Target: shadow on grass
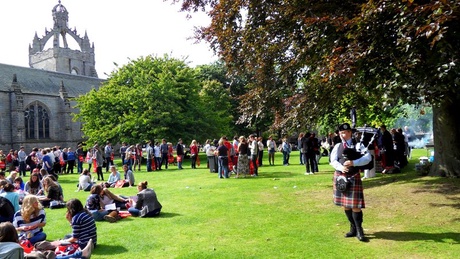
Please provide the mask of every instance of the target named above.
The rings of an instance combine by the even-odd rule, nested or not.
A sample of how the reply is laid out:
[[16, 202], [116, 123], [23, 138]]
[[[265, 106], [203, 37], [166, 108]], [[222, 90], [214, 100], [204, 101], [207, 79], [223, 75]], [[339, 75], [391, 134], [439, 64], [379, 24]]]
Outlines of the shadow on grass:
[[112, 258], [116, 258], [115, 255], [116, 255], [128, 252], [128, 249], [122, 246], [118, 246], [103, 244], [97, 244], [96, 248], [94, 250], [93, 254], [96, 255], [101, 256], [106, 255], [110, 255], [115, 256]]
[[[183, 216], [181, 214], [169, 212], [164, 212], [162, 211], [159, 216], [154, 217], [150, 217], [140, 218], [142, 219], [146, 219], [150, 220], [158, 218], [171, 218], [179, 216]], [[138, 218], [133, 216], [128, 216], [130, 217], [123, 218], [119, 221], [122, 222], [127, 222], [134, 221], [138, 220]]]
[[424, 186], [415, 191], [414, 194], [421, 193], [432, 193], [448, 195], [455, 195], [460, 194], [460, 181], [455, 180], [450, 178], [440, 177], [420, 176], [415, 173], [415, 171], [408, 170], [398, 174], [382, 175], [377, 175], [376, 177], [363, 180], [363, 183], [365, 183], [365, 188], [371, 188], [394, 183], [409, 183], [407, 182], [416, 183], [420, 183]]
[[441, 233], [434, 233], [412, 232], [389, 232], [384, 231], [380, 232], [376, 232], [372, 234], [366, 235], [369, 239], [381, 239], [397, 241], [411, 241], [422, 240], [433, 241], [443, 243], [460, 244], [460, 234], [451, 232]]
[[169, 212], [161, 212], [160, 215], [159, 215], [155, 218], [174, 218], [172, 217], [182, 216], [181, 214]]

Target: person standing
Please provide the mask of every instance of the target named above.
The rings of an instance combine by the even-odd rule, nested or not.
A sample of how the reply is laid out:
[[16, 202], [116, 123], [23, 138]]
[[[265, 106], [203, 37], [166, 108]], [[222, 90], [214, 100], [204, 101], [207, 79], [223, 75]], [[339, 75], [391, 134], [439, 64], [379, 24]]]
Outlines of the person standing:
[[166, 139], [162, 139], [162, 144], [160, 146], [161, 158], [160, 169], [161, 171], [161, 167], [164, 163], [165, 166], [165, 169], [168, 169], [168, 152], [169, 150], [168, 145], [166, 141]]
[[120, 148], [120, 152], [122, 164], [123, 166], [126, 162], [125, 161], [126, 154], [126, 150], [128, 149], [127, 143], [126, 142], [122, 142], [122, 146]]
[[221, 178], [229, 178], [229, 171], [228, 164], [229, 152], [228, 148], [227, 148], [224, 143], [225, 141], [222, 137], [219, 141], [219, 145], [216, 151], [218, 159], [218, 177]]
[[33, 170], [37, 167], [39, 163], [39, 159], [37, 155], [38, 149], [39, 148], [34, 147], [27, 157], [26, 160], [26, 166], [27, 164], [30, 168], [30, 172], [32, 175]]
[[289, 161], [291, 150], [290, 144], [288, 142], [287, 137], [283, 138], [283, 142], [281, 148], [282, 148], [283, 158], [283, 164], [284, 166], [288, 166], [289, 165]]
[[157, 142], [156, 141], [154, 148], [155, 164], [155, 165], [156, 170], [161, 170], [161, 167], [160, 169], [162, 159], [161, 155], [160, 144]]
[[297, 147], [299, 151], [299, 155], [300, 165], [304, 165], [305, 164], [304, 159], [305, 159], [304, 157], [305, 151], [303, 147], [304, 139], [304, 135], [306, 135], [302, 132], [301, 132], [298, 137], [297, 142]]
[[276, 146], [276, 142], [274, 141], [272, 136], [271, 135], [267, 141], [268, 156], [269, 164], [270, 165], [274, 165], [274, 161], [275, 153], [277, 148]]
[[241, 173], [245, 178], [248, 173], [249, 173], [249, 169], [248, 150], [248, 144], [246, 138], [242, 135], [239, 140], [238, 153], [239, 153], [237, 170], [236, 177], [234, 178], [238, 178]]
[[21, 146], [19, 151], [18, 153], [19, 171], [19, 175], [22, 176], [26, 176], [26, 169], [27, 171], [26, 161], [27, 155], [25, 151], [23, 146]]
[[305, 175], [309, 175], [314, 174], [314, 166], [312, 161], [313, 159], [311, 155], [311, 153], [310, 151], [309, 153], [311, 141], [310, 143], [310, 137], [311, 133], [309, 132], [307, 132], [303, 137], [301, 143], [302, 141], [302, 148], [304, 152], [303, 154], [304, 156], [304, 163], [306, 167], [306, 170]]
[[142, 170], [141, 169], [142, 155], [142, 146], [140, 144], [136, 144], [135, 149], [134, 167], [133, 165], [134, 172], [136, 170], [136, 166], [138, 167], [138, 171]]
[[[372, 158], [370, 154], [366, 153], [360, 157], [360, 150], [364, 148], [362, 144], [358, 143], [352, 139], [352, 129], [348, 123], [344, 123], [339, 126], [339, 132], [342, 142], [335, 145], [331, 153], [331, 160], [330, 164], [335, 170], [333, 181], [333, 201], [335, 205], [343, 207], [347, 218], [350, 223], [350, 230], [344, 237], [356, 237], [360, 241], [367, 241], [364, 235], [362, 226], [363, 218], [363, 214], [362, 210], [365, 206], [363, 187], [358, 166], [363, 166], [371, 162]], [[348, 188], [340, 188], [346, 186]]]
[[51, 174], [53, 171], [53, 165], [52, 158], [48, 155], [48, 151], [45, 149], [43, 149], [42, 152], [43, 157], [42, 158], [43, 167], [42, 168], [46, 169], [49, 174]]
[[[83, 172], [83, 164], [85, 160], [85, 153], [83, 150], [83, 146], [80, 142], [77, 146], [76, 152], [77, 162], [77, 173], [80, 174]], [[90, 153], [91, 153], [89, 149], [88, 151]], [[91, 168], [88, 169], [91, 170]], [[87, 160], [86, 162], [88, 162]], [[91, 164], [90, 165], [91, 167]]]
[[[76, 159], [76, 155], [74, 151], [69, 147], [67, 150], [67, 175], [70, 172], [72, 175], [74, 172], [74, 168]], [[77, 170], [78, 172], [78, 169]]]
[[176, 146], [177, 163], [178, 169], [183, 169], [182, 165], [184, 157], [184, 149], [183, 142], [181, 138], [180, 137]]
[[263, 139], [264, 138], [260, 137], [258, 139], [258, 165], [261, 166], [263, 165], [263, 154], [264, 150]]
[[131, 145], [126, 149], [125, 154], [125, 164], [127, 164], [130, 170], [133, 170], [133, 166], [135, 158], [135, 146], [133, 145]]
[[415, 132], [407, 126], [404, 126], [404, 130], [403, 133], [405, 137], [406, 141], [406, 154], [407, 158], [411, 159], [411, 148], [409, 143], [410, 143], [416, 139], [415, 136]]
[[254, 176], [258, 176], [258, 167], [257, 163], [258, 153], [258, 143], [256, 137], [255, 139], [255, 135], [251, 134], [249, 137], [250, 141], [249, 145], [250, 153], [250, 163], [252, 163], [254, 170]]
[[383, 156], [382, 161], [384, 169], [382, 173], [386, 173], [388, 171], [393, 169], [394, 167], [394, 153], [395, 155], [394, 147], [393, 138], [391, 134], [387, 129], [385, 125], [381, 125], [380, 129], [382, 134], [381, 137], [381, 145]]
[[307, 141], [306, 159], [307, 169], [308, 171], [308, 165], [310, 165], [311, 171], [309, 171], [309, 174], [313, 174], [318, 171], [318, 167], [316, 158], [316, 154], [318, 150], [318, 142], [313, 133], [307, 133]]
[[110, 142], [108, 140], [104, 149], [104, 153], [106, 164], [106, 173], [108, 173], [110, 169], [110, 166], [113, 165], [112, 154], [113, 156], [113, 149]]
[[152, 161], [154, 164], [154, 151], [152, 146], [152, 142], [150, 141], [148, 141], [146, 149], [147, 156], [146, 167], [147, 172], [151, 172], [152, 170]]
[[[87, 150], [85, 160], [88, 165], [88, 169], [91, 173], [91, 168], [93, 164], [93, 148], [91, 148]], [[83, 162], [81, 166], [83, 169]], [[83, 173], [83, 170], [82, 171]]]
[[104, 177], [102, 172], [102, 168], [104, 160], [103, 159], [102, 152], [97, 144], [96, 144], [93, 149], [93, 160], [97, 161], [96, 162], [96, 169], [98, 180], [99, 182], [100, 180], [104, 181]]
[[192, 140], [190, 147], [191, 159], [191, 167], [192, 169], [196, 169], [196, 165], [198, 154], [198, 149], [197, 142], [196, 140]]

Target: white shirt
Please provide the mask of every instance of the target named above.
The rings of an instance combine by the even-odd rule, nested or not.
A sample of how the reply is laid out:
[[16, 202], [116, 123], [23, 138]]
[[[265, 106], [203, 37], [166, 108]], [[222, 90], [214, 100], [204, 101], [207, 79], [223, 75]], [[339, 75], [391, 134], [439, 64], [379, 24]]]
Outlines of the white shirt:
[[91, 181], [90, 177], [91, 176], [87, 175], [82, 174], [81, 176], [80, 174], [79, 181], [79, 189], [84, 190], [90, 185]]
[[154, 153], [155, 157], [161, 157], [160, 148], [159, 146], [155, 146], [154, 149]]

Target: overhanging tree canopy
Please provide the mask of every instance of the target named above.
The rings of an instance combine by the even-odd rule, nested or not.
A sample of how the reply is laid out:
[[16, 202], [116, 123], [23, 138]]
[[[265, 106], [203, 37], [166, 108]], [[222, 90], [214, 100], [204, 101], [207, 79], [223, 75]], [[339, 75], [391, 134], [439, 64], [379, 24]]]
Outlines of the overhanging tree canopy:
[[269, 107], [279, 115], [277, 122], [281, 125], [291, 123], [313, 123], [326, 114], [336, 110], [347, 100], [354, 100], [358, 110], [366, 109], [370, 104], [385, 106], [397, 105], [400, 101], [413, 104], [426, 103], [434, 106], [435, 163], [432, 174], [460, 177], [460, 144], [459, 119], [460, 101], [458, 60], [460, 48], [460, 37], [458, 32], [460, 17], [460, 1], [420, 1], [408, 0], [404, 1], [297, 0], [293, 1], [217, 0], [182, 0], [182, 11], [207, 11], [212, 19], [210, 26], [197, 29], [197, 37], [210, 43], [211, 47], [223, 58], [230, 69], [236, 73], [249, 72], [254, 75], [253, 88], [243, 99], [252, 109], [243, 110], [243, 120], [260, 114]]

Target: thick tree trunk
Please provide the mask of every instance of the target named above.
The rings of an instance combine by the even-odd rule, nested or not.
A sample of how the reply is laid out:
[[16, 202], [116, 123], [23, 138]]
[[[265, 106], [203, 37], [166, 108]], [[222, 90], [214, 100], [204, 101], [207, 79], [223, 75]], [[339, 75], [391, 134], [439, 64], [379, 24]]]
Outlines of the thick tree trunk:
[[450, 98], [445, 98], [438, 107], [433, 107], [433, 127], [435, 152], [434, 153], [434, 162], [429, 175], [433, 176], [460, 177], [460, 97], [453, 101], [452, 95]]

